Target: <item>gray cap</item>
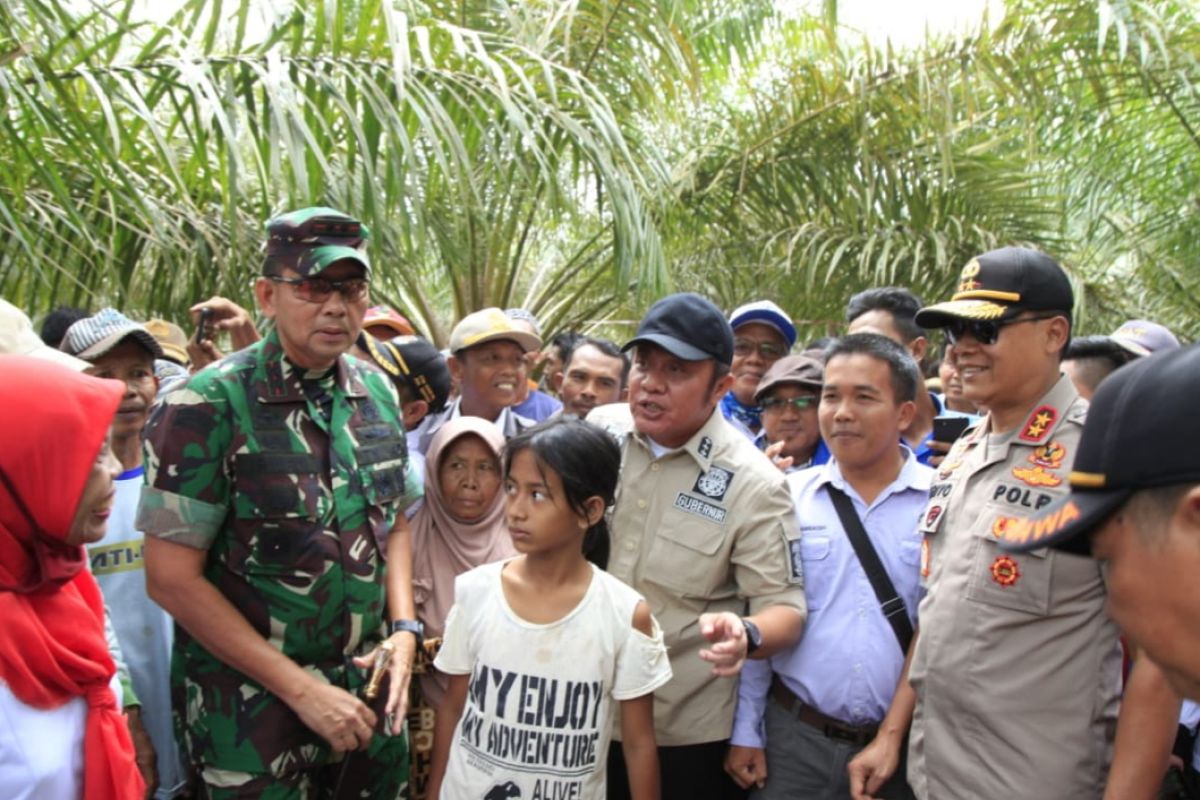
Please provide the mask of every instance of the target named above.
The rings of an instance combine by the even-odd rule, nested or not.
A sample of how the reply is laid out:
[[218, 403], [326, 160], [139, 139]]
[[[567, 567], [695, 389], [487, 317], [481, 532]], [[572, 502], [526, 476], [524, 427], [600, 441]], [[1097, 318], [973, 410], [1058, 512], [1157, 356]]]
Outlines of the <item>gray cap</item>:
[[164, 358], [163, 350], [155, 337], [143, 326], [135, 322], [113, 308], [105, 308], [94, 315], [77, 321], [69, 327], [59, 347], [62, 351], [87, 361], [92, 361], [106, 353], [127, 338], [131, 337], [157, 359]]

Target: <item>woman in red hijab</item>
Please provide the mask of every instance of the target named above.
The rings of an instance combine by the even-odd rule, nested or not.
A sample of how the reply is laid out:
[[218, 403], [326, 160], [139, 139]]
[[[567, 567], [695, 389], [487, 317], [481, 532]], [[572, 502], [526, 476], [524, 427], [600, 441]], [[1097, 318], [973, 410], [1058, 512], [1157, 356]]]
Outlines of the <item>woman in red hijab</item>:
[[113, 688], [115, 667], [106, 645], [101, 593], [86, 565], [83, 543], [102, 538], [114, 495], [113, 481], [120, 468], [109, 448], [108, 431], [125, 388], [117, 382], [93, 378], [43, 360], [0, 355], [0, 798], [28, 800], [132, 800], [144, 796], [144, 784], [135, 764], [133, 746]]

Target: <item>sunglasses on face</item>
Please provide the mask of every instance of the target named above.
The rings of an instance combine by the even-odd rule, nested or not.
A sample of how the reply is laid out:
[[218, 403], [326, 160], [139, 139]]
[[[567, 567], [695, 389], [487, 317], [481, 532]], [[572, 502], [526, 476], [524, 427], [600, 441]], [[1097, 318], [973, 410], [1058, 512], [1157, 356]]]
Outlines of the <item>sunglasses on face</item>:
[[953, 319], [944, 329], [947, 341], [952, 345], [957, 344], [965, 335], [969, 335], [981, 345], [991, 345], [997, 341], [1002, 328], [1012, 325], [1031, 322], [1043, 321], [1060, 315], [1043, 315], [1037, 316], [996, 321], [992, 320], [981, 320]]
[[762, 411], [775, 410], [783, 411], [790, 407], [797, 410], [805, 410], [813, 407], [818, 403], [818, 398], [814, 396], [799, 396], [790, 398], [770, 397], [764, 399], [761, 404]]
[[351, 303], [360, 301], [365, 297], [369, 286], [369, 280], [365, 278], [354, 278], [338, 281], [332, 281], [321, 278], [288, 278], [272, 275], [267, 278], [273, 282], [286, 284], [292, 287], [297, 297], [303, 301], [315, 303], [324, 303], [335, 291], [340, 293], [346, 302]]
[[756, 342], [748, 339], [734, 338], [734, 354], [743, 357], [748, 356], [757, 350], [758, 354], [765, 360], [777, 360], [785, 354], [785, 349], [776, 343], [770, 342]]

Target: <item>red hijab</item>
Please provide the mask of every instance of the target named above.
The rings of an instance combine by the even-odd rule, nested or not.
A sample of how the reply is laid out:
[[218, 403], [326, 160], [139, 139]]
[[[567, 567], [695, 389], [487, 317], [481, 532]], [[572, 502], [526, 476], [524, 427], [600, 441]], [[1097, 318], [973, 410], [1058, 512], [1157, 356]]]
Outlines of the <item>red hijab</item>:
[[130, 734], [109, 685], [116, 670], [105, 640], [103, 603], [97, 583], [86, 567], [84, 548], [64, 544], [86, 483], [125, 389], [120, 383], [90, 377], [44, 360], [4, 355], [0, 359], [0, 497], [0, 678], [20, 701], [35, 708], [54, 709], [75, 697], [85, 697], [88, 707], [84, 745], [84, 800], [125, 800], [144, 796], [144, 783], [136, 767]]

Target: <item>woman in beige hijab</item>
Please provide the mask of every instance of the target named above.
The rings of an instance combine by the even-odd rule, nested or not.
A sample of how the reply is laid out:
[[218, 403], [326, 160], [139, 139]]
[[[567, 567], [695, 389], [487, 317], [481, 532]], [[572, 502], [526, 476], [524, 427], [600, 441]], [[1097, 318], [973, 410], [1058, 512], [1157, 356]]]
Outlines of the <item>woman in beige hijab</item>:
[[[478, 566], [516, 555], [505, 521], [500, 454], [504, 443], [503, 435], [495, 425], [481, 418], [466, 416], [450, 420], [435, 435], [426, 454], [427, 462], [424, 505], [413, 519], [413, 588], [418, 618], [424, 624], [426, 640], [442, 636], [445, 618], [454, 602], [454, 584], [456, 576]], [[436, 709], [443, 695], [447, 679], [430, 668], [420, 679], [420, 688], [428, 705]]]

